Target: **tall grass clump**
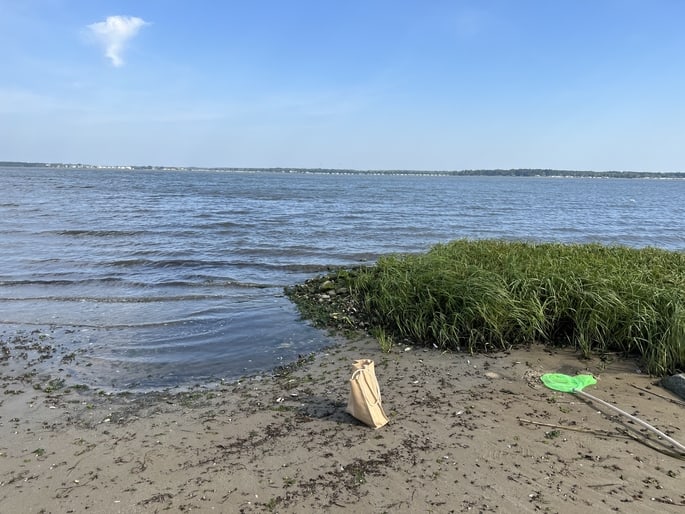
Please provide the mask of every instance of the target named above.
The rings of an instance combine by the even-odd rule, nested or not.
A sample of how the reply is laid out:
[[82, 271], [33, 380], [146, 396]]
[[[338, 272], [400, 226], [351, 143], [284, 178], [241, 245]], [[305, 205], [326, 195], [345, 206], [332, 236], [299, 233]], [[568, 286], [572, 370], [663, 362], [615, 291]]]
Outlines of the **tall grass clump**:
[[648, 372], [659, 376], [685, 368], [685, 254], [652, 248], [636, 249], [595, 244], [570, 244], [459, 240], [435, 246], [427, 254], [383, 257], [374, 265], [350, 276], [350, 286], [366, 318], [394, 339], [407, 338], [417, 342], [438, 347], [484, 351], [505, 349], [513, 345], [540, 342], [553, 345], [573, 344], [586, 355], [594, 352], [616, 351], [643, 356]]

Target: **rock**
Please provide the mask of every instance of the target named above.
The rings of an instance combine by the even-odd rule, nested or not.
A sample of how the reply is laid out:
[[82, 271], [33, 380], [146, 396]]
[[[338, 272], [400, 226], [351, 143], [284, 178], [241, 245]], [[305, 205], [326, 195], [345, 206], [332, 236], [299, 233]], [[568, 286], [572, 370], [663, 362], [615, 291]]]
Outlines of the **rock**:
[[334, 282], [330, 280], [325, 280], [320, 286], [320, 290], [325, 291], [330, 290], [334, 290], [336, 286]]
[[680, 374], [674, 375], [667, 377], [662, 378], [661, 383], [662, 387], [663, 387], [684, 399], [685, 399], [685, 372]]

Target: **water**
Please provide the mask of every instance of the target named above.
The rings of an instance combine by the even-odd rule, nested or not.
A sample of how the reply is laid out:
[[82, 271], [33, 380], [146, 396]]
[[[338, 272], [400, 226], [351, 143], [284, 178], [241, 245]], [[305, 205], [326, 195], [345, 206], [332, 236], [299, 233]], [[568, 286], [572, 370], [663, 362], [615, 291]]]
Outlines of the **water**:
[[677, 180], [406, 176], [89, 170], [19, 169], [0, 169], [0, 329], [2, 336], [39, 331], [60, 349], [55, 363], [77, 381], [101, 388], [142, 389], [192, 385], [266, 370], [332, 343], [327, 334], [306, 324], [283, 293], [283, 288], [324, 272], [330, 267], [371, 262], [380, 254], [424, 251], [433, 244], [459, 238], [492, 238], [607, 243], [685, 250], [685, 181]]

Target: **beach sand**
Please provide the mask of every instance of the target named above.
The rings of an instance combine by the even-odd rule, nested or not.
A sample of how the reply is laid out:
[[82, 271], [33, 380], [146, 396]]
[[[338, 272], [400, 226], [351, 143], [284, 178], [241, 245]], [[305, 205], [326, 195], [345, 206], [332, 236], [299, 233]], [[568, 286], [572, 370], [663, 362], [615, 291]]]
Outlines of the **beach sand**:
[[[538, 346], [485, 356], [400, 347], [384, 354], [373, 339], [363, 338], [334, 346], [277, 373], [185, 392], [111, 395], [71, 387], [30, 372], [30, 365], [7, 352], [3, 358], [0, 420], [0, 511], [17, 513], [254, 512], [300, 513], [305, 512], [433, 513], [464, 512], [685, 512], [685, 462], [643, 428], [570, 394], [551, 392], [538, 379], [543, 372], [594, 373], [599, 383], [585, 390], [618, 406], [684, 443], [685, 408], [632, 361], [613, 356], [583, 360], [571, 350], [549, 350]], [[357, 358], [373, 358], [390, 423], [377, 431], [362, 425], [345, 412], [351, 364]]]

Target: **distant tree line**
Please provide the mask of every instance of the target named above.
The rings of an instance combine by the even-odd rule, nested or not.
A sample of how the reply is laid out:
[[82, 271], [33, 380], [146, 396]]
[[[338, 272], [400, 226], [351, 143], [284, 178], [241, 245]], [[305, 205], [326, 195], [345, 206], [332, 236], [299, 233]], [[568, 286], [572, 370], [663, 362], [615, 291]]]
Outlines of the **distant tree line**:
[[609, 178], [685, 178], [685, 172], [651, 172], [629, 171], [590, 171], [568, 170], [540, 169], [511, 169], [507, 170], [499, 169], [494, 170], [466, 170], [454, 172], [449, 172], [449, 174], [459, 175], [480, 176], [499, 176], [548, 177]]
[[100, 169], [125, 168], [134, 170], [175, 171], [204, 171], [250, 172], [293, 173], [326, 174], [349, 174], [361, 175], [365, 174], [382, 175], [430, 175], [453, 176], [473, 176], [540, 177], [608, 178], [685, 178], [685, 172], [652, 172], [630, 171], [596, 171], [574, 170], [536, 169], [486, 169], [450, 171], [446, 170], [368, 170], [313, 168], [289, 168], [285, 167], [265, 168], [223, 167], [198, 167], [138, 165], [126, 166], [101, 166], [78, 163], [44, 163], [34, 162], [0, 161], [0, 167], [13, 168], [21, 167], [32, 168], [54, 168], [58, 169], [89, 168]]
[[0, 161], [0, 166], [3, 167], [46, 167], [46, 163], [23, 162], [7, 161]]

